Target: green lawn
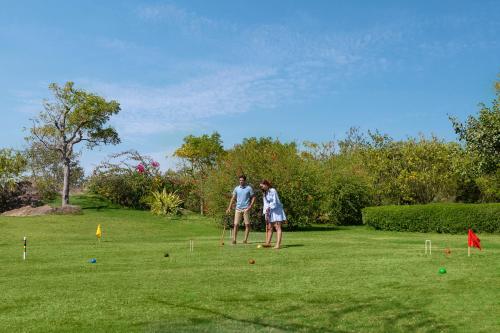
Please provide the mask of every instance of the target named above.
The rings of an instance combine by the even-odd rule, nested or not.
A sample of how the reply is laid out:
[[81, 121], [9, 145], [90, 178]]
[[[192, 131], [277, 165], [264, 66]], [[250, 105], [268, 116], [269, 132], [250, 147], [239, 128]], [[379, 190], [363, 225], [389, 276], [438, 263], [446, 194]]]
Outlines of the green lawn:
[[[466, 235], [452, 235], [382, 232], [359, 227], [285, 233], [283, 250], [255, 248], [264, 238], [263, 233], [252, 233], [250, 245], [219, 246], [220, 231], [208, 219], [193, 215], [173, 220], [151, 216], [148, 212], [144, 212], [107, 207], [98, 200], [80, 199], [76, 202], [85, 206], [84, 215], [19, 218], [0, 217], [0, 332], [290, 332], [500, 332], [500, 235], [480, 234], [484, 251], [474, 250], [471, 258], [467, 258]], [[29, 247], [28, 260], [22, 261], [22, 237], [28, 235]], [[423, 252], [426, 238], [433, 241], [433, 256], [425, 256]], [[103, 227], [103, 241], [96, 247], [95, 232], [98, 223]], [[194, 253], [189, 253], [189, 239], [194, 239]], [[448, 259], [443, 252], [446, 246], [453, 252]], [[446, 267], [448, 274], [438, 274], [439, 267]], [[90, 258], [97, 258], [97, 264], [87, 263]], [[257, 261], [253, 266], [247, 262], [251, 258]]]

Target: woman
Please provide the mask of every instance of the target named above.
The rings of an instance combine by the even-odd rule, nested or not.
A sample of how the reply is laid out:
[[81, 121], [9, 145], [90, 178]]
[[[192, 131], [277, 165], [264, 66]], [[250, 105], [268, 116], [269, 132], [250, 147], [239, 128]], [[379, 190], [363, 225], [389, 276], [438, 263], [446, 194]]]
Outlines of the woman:
[[266, 242], [265, 246], [270, 246], [273, 230], [273, 226], [277, 233], [277, 240], [276, 244], [274, 248], [278, 250], [281, 246], [282, 234], [281, 224], [285, 222], [286, 218], [282, 203], [279, 198], [277, 191], [273, 188], [268, 180], [264, 180], [260, 183], [260, 187], [263, 193], [263, 212], [266, 217]]

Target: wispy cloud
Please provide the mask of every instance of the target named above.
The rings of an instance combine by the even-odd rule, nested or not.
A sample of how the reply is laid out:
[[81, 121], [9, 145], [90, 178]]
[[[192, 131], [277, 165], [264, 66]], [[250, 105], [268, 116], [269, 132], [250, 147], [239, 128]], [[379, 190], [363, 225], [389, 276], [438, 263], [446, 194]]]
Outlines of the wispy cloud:
[[[357, 33], [325, 33], [320, 36], [297, 30], [289, 26], [277, 24], [269, 24], [246, 27], [234, 27], [224, 39], [227, 46], [226, 52], [238, 61], [230, 63], [207, 59], [199, 63], [194, 62], [192, 73], [177, 79], [175, 83], [153, 86], [138, 81], [130, 83], [119, 83], [88, 78], [76, 81], [88, 89], [120, 102], [123, 110], [113, 121], [120, 131], [127, 134], [147, 135], [154, 133], [194, 129], [207, 119], [214, 117], [248, 112], [254, 110], [272, 110], [291, 102], [313, 98], [327, 89], [332, 92], [332, 81], [342, 82], [346, 77], [387, 67], [389, 62], [379, 51], [383, 45], [401, 37], [398, 33], [383, 28]], [[136, 12], [141, 19], [176, 24], [184, 31], [203, 33], [209, 28], [221, 30], [232, 24], [210, 19], [169, 4], [142, 7]], [[102, 38], [97, 41], [99, 46], [126, 52], [140, 48], [136, 43], [116, 38]], [[176, 66], [187, 66], [179, 61]]]
[[[402, 32], [388, 27], [348, 33], [329, 32], [319, 35], [297, 30], [291, 26], [279, 24], [268, 24], [246, 27], [236, 26], [225, 35], [224, 41], [227, 45], [227, 53], [238, 59], [236, 64], [206, 60], [198, 73], [179, 78], [176, 83], [153, 86], [142, 83], [118, 83], [92, 79], [80, 80], [86, 88], [117, 100], [122, 104], [122, 111], [114, 120], [115, 125], [124, 133], [145, 135], [154, 133], [196, 128], [203, 120], [218, 116], [243, 113], [258, 109], [263, 110], [272, 110], [288, 102], [312, 98], [327, 89], [331, 93], [337, 83], [356, 75], [360, 76], [372, 71], [385, 70], [392, 64], [384, 53], [384, 47], [400, 41], [403, 37]], [[142, 20], [172, 24], [189, 33], [203, 34], [210, 29], [221, 30], [232, 24], [204, 17], [171, 4], [140, 7], [136, 13]], [[97, 43], [103, 47], [125, 51], [139, 48], [135, 43], [116, 38], [102, 38]]]
[[118, 127], [128, 133], [137, 133], [144, 134], [188, 128], [193, 122], [216, 116], [248, 112], [254, 108], [274, 108], [282, 98], [288, 97], [294, 91], [289, 85], [294, 83], [280, 79], [273, 68], [240, 67], [220, 69], [212, 74], [187, 80], [180, 83], [159, 88], [140, 85], [126, 85], [88, 81], [84, 84], [90, 89], [117, 100], [121, 103], [123, 111], [115, 120]]
[[130, 41], [125, 40], [117, 38], [100, 38], [97, 40], [97, 44], [102, 47], [110, 49], [113, 49], [121, 51], [127, 51], [135, 49], [140, 49], [140, 47], [136, 44]]
[[217, 21], [208, 18], [186, 10], [173, 4], [159, 4], [157, 5], [152, 5], [142, 6], [137, 9], [137, 15], [142, 19], [146, 21], [167, 23], [187, 32], [201, 32], [205, 29], [215, 27], [218, 25]]
[[[206, 60], [201, 66], [200, 74], [181, 79], [176, 83], [160, 86], [150, 86], [143, 84], [126, 84], [88, 80], [85, 83], [87, 87], [121, 103], [123, 110], [114, 122], [124, 133], [146, 134], [183, 129], [192, 129], [205, 119], [217, 116], [243, 113], [258, 109], [263, 110], [272, 110], [288, 102], [306, 99], [322, 93], [327, 86], [331, 93], [331, 83], [336, 80], [341, 81], [345, 77], [385, 68], [389, 65], [389, 61], [378, 51], [382, 44], [401, 38], [399, 33], [388, 30], [378, 29], [356, 34], [326, 34], [319, 36], [296, 31], [291, 27], [280, 25], [262, 25], [249, 28], [240, 27], [233, 38], [229, 38], [227, 52], [239, 60], [237, 65]], [[203, 31], [205, 27], [225, 26], [224, 24], [194, 14], [172, 5], [162, 5], [151, 7], [142, 7], [139, 11], [140, 18], [175, 22], [189, 30]], [[121, 42], [110, 40], [111, 46], [121, 47]]]
[[46, 84], [44, 88], [40, 83], [35, 89], [31, 90], [26, 89], [24, 90], [10, 90], [8, 93], [13, 100], [15, 101], [16, 107], [13, 111], [26, 114], [32, 117], [39, 113], [43, 107], [43, 101], [45, 97], [43, 93], [48, 91], [48, 84]]

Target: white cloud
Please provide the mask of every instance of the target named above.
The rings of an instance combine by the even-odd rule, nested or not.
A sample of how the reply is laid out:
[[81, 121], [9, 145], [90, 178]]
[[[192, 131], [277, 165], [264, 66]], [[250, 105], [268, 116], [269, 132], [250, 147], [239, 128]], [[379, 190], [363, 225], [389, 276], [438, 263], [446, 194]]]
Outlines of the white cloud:
[[[160, 86], [149, 86], [145, 84], [126, 84], [88, 80], [84, 82], [89, 89], [119, 101], [122, 106], [122, 111], [114, 121], [119, 130], [126, 133], [144, 135], [153, 133], [195, 128], [203, 119], [219, 116], [242, 113], [257, 109], [273, 109], [291, 100], [303, 100], [322, 93], [326, 86], [332, 92], [331, 82], [341, 82], [345, 77], [380, 69], [385, 70], [390, 64], [387, 58], [377, 52], [382, 44], [400, 38], [400, 34], [389, 30], [377, 29], [364, 33], [350, 34], [326, 34], [319, 36], [300, 33], [289, 27], [280, 25], [263, 25], [241, 30], [227, 48], [225, 54], [234, 54], [239, 65], [221, 64], [207, 60], [202, 63], [194, 63], [191, 75], [176, 83]], [[219, 23], [203, 18], [172, 5], [142, 7], [138, 13], [143, 19], [162, 20], [171, 20], [188, 27], [217, 26]], [[111, 45], [121, 46], [121, 43], [112, 41]], [[182, 67], [186, 64], [178, 63]]]
[[125, 85], [109, 83], [87, 81], [86, 85], [90, 89], [120, 102], [123, 110], [114, 120], [119, 129], [127, 133], [145, 134], [189, 128], [199, 120], [216, 116], [241, 113], [247, 112], [255, 108], [273, 108], [284, 98], [290, 97], [294, 90], [293, 81], [285, 80], [276, 75], [276, 70], [269, 68], [243, 67], [222, 68], [209, 75], [187, 80], [178, 84], [161, 87], [151, 87], [140, 85]]
[[[327, 87], [331, 93], [331, 83], [351, 75], [389, 66], [388, 60], [376, 52], [381, 45], [401, 36], [388, 30], [374, 29], [364, 33], [350, 34], [323, 34], [319, 36], [297, 31], [292, 27], [277, 24], [248, 27], [237, 27], [227, 33], [232, 34], [225, 54], [235, 55], [238, 65], [222, 64], [209, 60], [194, 66], [191, 75], [171, 84], [160, 86], [152, 86], [142, 83], [118, 83], [88, 79], [75, 81], [88, 89], [120, 102], [123, 110], [112, 121], [123, 134], [145, 135], [154, 133], [194, 129], [204, 120], [212, 117], [249, 112], [256, 109], [271, 110], [291, 100], [301, 100], [311, 98]], [[145, 20], [165, 22], [175, 24], [185, 31], [204, 33], [208, 28], [225, 29], [229, 24], [209, 19], [170, 4], [141, 7], [138, 11], [138, 16]], [[136, 49], [140, 47], [132, 42], [114, 38], [102, 38], [97, 42], [103, 47], [121, 50]], [[197, 65], [201, 71], [195, 71]], [[178, 66], [186, 65], [180, 62]]]
[[174, 26], [185, 32], [198, 33], [203, 31], [208, 28], [215, 27], [218, 25], [217, 21], [208, 18], [186, 10], [183, 8], [170, 4], [162, 4], [160, 5], [151, 5], [139, 7], [137, 10], [137, 15], [145, 21], [166, 23]]
[[133, 49], [138, 49], [142, 48], [140, 47], [136, 44], [130, 41], [124, 40], [117, 38], [98, 38], [97, 41], [98, 45], [105, 48], [117, 50], [121, 51], [125, 51]]
[[43, 88], [41, 84], [32, 90], [10, 90], [9, 93], [10, 97], [14, 99], [17, 105], [15, 108], [15, 112], [26, 114], [32, 117], [38, 114], [43, 108], [43, 100], [45, 97], [43, 94], [43, 90], [44, 88], [46, 93], [49, 90], [47, 88], [48, 84]]

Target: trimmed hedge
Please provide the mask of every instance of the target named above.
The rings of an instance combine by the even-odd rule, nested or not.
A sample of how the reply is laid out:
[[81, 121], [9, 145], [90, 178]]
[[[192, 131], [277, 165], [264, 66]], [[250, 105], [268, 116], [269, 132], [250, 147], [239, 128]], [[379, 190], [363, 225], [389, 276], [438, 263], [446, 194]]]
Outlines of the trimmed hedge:
[[363, 223], [379, 230], [422, 232], [455, 233], [461, 233], [465, 232], [470, 228], [477, 232], [481, 232], [500, 233], [500, 203], [484, 204], [467, 204], [451, 203], [449, 204], [435, 204], [403, 206], [384, 206], [364, 208], [362, 212], [363, 216]]

